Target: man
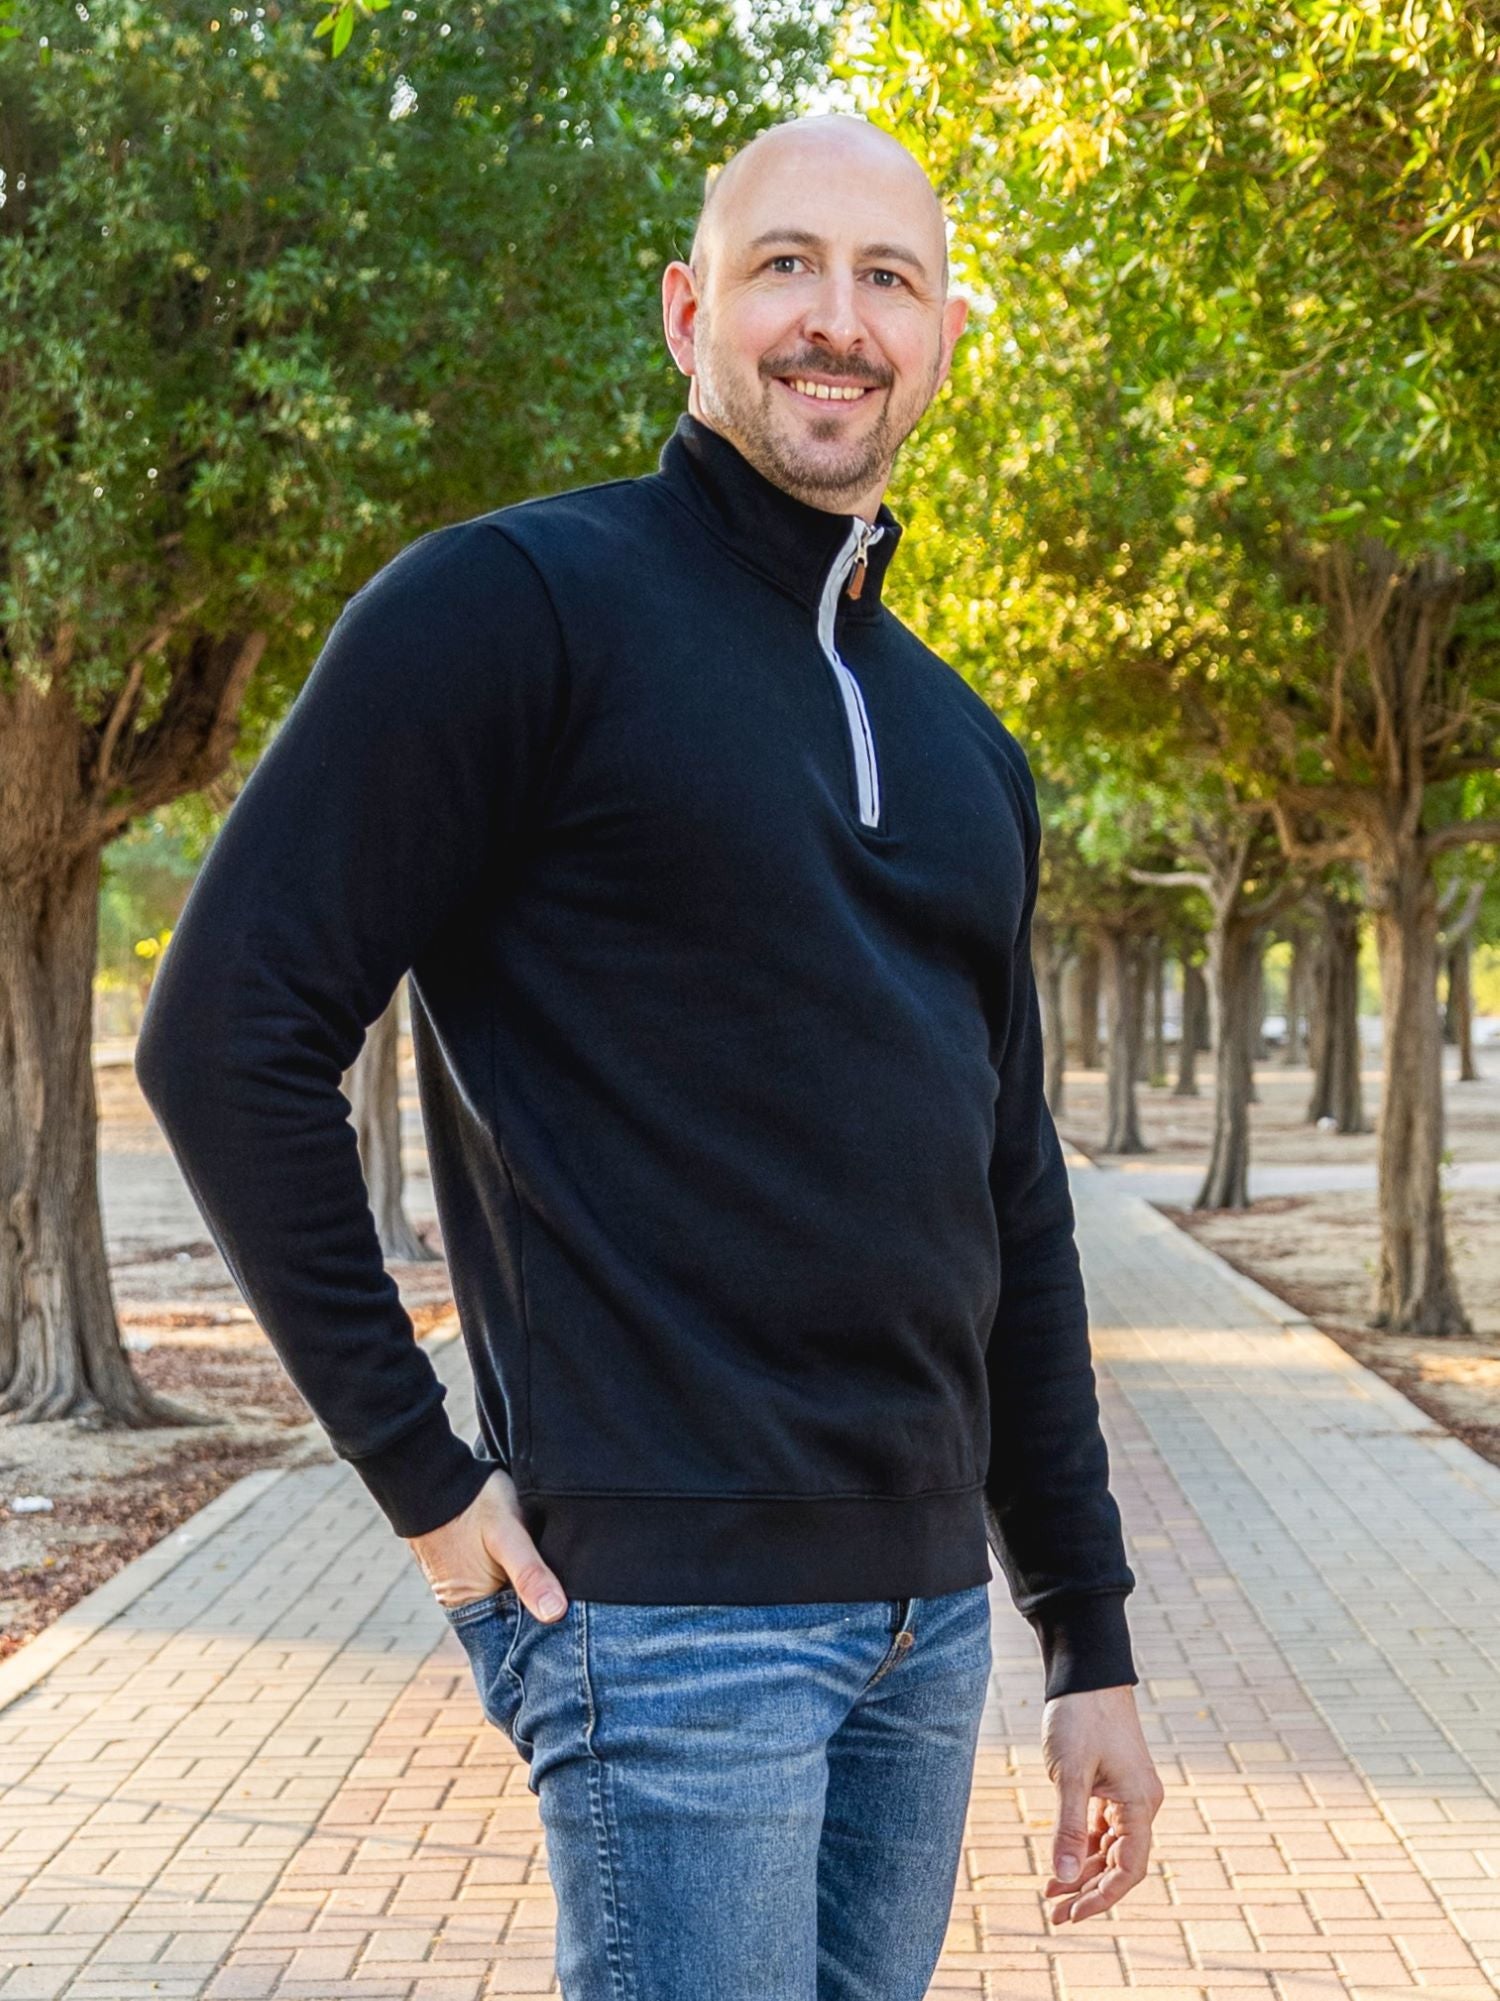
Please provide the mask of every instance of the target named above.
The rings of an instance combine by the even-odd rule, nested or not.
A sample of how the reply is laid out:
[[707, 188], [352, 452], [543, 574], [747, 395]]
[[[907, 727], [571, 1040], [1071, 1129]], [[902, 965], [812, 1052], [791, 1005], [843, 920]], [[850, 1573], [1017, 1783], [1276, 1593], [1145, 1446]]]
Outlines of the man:
[[[665, 336], [691, 397], [655, 473], [515, 505], [420, 537], [352, 598], [200, 873], [151, 998], [136, 1067], [226, 1259], [311, 1406], [415, 1553], [467, 1650], [485, 1709], [527, 1760], [558, 1900], [557, 1965], [568, 2001], [915, 2001], [926, 1989], [948, 1921], [988, 1674], [990, 1546], [1042, 1643], [1047, 1762], [1060, 1791], [1047, 1893], [1074, 1922], [1107, 1908], [1143, 1876], [1161, 1790], [1137, 1720], [1124, 1600], [1133, 1585], [1107, 1480], [1065, 1170], [1045, 1101], [1029, 935], [1041, 832], [1026, 758], [986, 705], [883, 605], [882, 584], [902, 530], [882, 499], [896, 452], [946, 378], [966, 307], [948, 295], [943, 215], [913, 158], [864, 121], [826, 116], [777, 127], [737, 154], [713, 183], [689, 259], [664, 273]], [[460, 1443], [379, 1257], [339, 1079], [406, 970], [435, 1194], [478, 1394], [483, 1452]]]

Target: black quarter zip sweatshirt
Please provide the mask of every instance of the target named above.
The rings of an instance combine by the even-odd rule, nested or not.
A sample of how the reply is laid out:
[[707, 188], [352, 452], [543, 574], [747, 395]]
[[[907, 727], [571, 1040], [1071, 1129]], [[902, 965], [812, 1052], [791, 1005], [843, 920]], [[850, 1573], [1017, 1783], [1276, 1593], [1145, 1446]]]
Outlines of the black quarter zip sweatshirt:
[[[352, 596], [201, 868], [156, 978], [135, 1068], [217, 1246], [310, 1407], [401, 1535], [424, 1534], [463, 1510], [496, 1462], [509, 1470], [537, 1547], [572, 1595], [630, 1602], [774, 1603], [932, 1595], [986, 1582], [991, 1546], [1042, 1647], [1047, 1696], [1136, 1681], [1123, 1603], [1132, 1588], [1099, 1420], [1067, 1174], [1044, 1098], [1038, 1004], [1028, 948], [1041, 828], [1025, 754], [979, 695], [896, 619], [881, 589], [902, 528], [885, 505], [873, 525], [793, 499], [708, 426], [684, 414], [652, 473], [512, 505], [420, 536]], [[461, 1441], [380, 1254], [340, 1080], [405, 973], [438, 1217], [477, 1390], [481, 1439]]]

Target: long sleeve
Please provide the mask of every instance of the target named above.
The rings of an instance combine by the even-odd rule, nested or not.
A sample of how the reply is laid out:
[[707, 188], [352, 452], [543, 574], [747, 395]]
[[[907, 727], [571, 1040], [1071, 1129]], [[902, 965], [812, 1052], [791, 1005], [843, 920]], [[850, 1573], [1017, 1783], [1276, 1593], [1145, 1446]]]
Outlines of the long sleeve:
[[1136, 1682], [1124, 1603], [1136, 1580], [1126, 1561], [1120, 1512], [1110, 1491], [1106, 1442], [1101, 1432], [1071, 1194], [1057, 1131], [1044, 1097], [1040, 1007], [1032, 965], [1030, 932], [1037, 891], [1040, 826], [1029, 771], [1025, 779], [1029, 828], [1026, 888], [1012, 971], [1010, 1017], [1001, 1056], [991, 1183], [1001, 1247], [1002, 1289], [986, 1356], [991, 1410], [991, 1453], [986, 1491], [990, 1540], [1017, 1606], [1037, 1631], [1044, 1663], [1046, 1697]]
[[546, 590], [530, 561], [503, 533], [479, 520], [436, 529], [407, 546], [346, 603], [289, 713], [228, 814], [187, 900], [147, 1002], [135, 1071], [213, 1238], [252, 1309], [338, 1454], [352, 1462], [399, 1535], [423, 1534], [462, 1512], [490, 1469], [449, 1427], [440, 1383], [384, 1266], [341, 1080], [404, 974], [461, 922], [467, 905], [514, 864], [567, 706], [561, 642]]

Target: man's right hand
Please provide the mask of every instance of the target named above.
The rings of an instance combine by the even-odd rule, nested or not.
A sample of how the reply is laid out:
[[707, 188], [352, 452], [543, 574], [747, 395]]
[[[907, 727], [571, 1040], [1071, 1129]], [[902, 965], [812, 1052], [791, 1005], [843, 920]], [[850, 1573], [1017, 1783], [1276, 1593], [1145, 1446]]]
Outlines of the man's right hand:
[[466, 1510], [436, 1530], [407, 1539], [440, 1605], [450, 1609], [487, 1597], [509, 1582], [528, 1609], [543, 1622], [554, 1622], [564, 1615], [568, 1604], [560, 1583], [543, 1561], [523, 1521], [513, 1480], [497, 1467]]

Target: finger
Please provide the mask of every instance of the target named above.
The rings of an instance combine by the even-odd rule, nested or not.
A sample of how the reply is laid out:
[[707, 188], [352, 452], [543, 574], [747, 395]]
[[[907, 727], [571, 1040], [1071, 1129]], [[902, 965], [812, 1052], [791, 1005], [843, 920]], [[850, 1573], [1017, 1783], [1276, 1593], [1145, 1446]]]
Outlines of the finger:
[[1082, 1894], [1072, 1897], [1057, 1915], [1057, 1922], [1078, 1923], [1100, 1914], [1113, 1906], [1134, 1884], [1117, 1869], [1112, 1867], [1106, 1869], [1098, 1881], [1088, 1886]]
[[1065, 1915], [1067, 1921], [1077, 1922], [1110, 1908], [1144, 1878], [1149, 1863], [1150, 1843], [1150, 1813], [1144, 1803], [1122, 1803], [1121, 1825], [1108, 1848], [1106, 1865], [1099, 1877], [1070, 1903]]
[[1044, 1896], [1057, 1900], [1049, 1905], [1048, 1916], [1055, 1922], [1066, 1922], [1077, 1899], [1096, 1882], [1108, 1866], [1104, 1858], [1095, 1856], [1086, 1863], [1079, 1881], [1060, 1892], [1052, 1885], [1045, 1887]]
[[1090, 1849], [1089, 1804], [1093, 1767], [1075, 1764], [1061, 1766], [1057, 1780], [1059, 1799], [1053, 1842], [1053, 1869], [1055, 1879], [1064, 1886], [1071, 1886], [1079, 1880]]
[[506, 1569], [521, 1601], [542, 1622], [556, 1622], [567, 1609], [567, 1599], [559, 1580], [541, 1558], [533, 1544], [525, 1550], [514, 1554], [513, 1558], [504, 1558]]
[[1055, 1874], [1048, 1878], [1042, 1891], [1045, 1897], [1074, 1894], [1098, 1876], [1108, 1859], [1096, 1841], [1086, 1854], [1078, 1876], [1071, 1882], [1065, 1883]]

